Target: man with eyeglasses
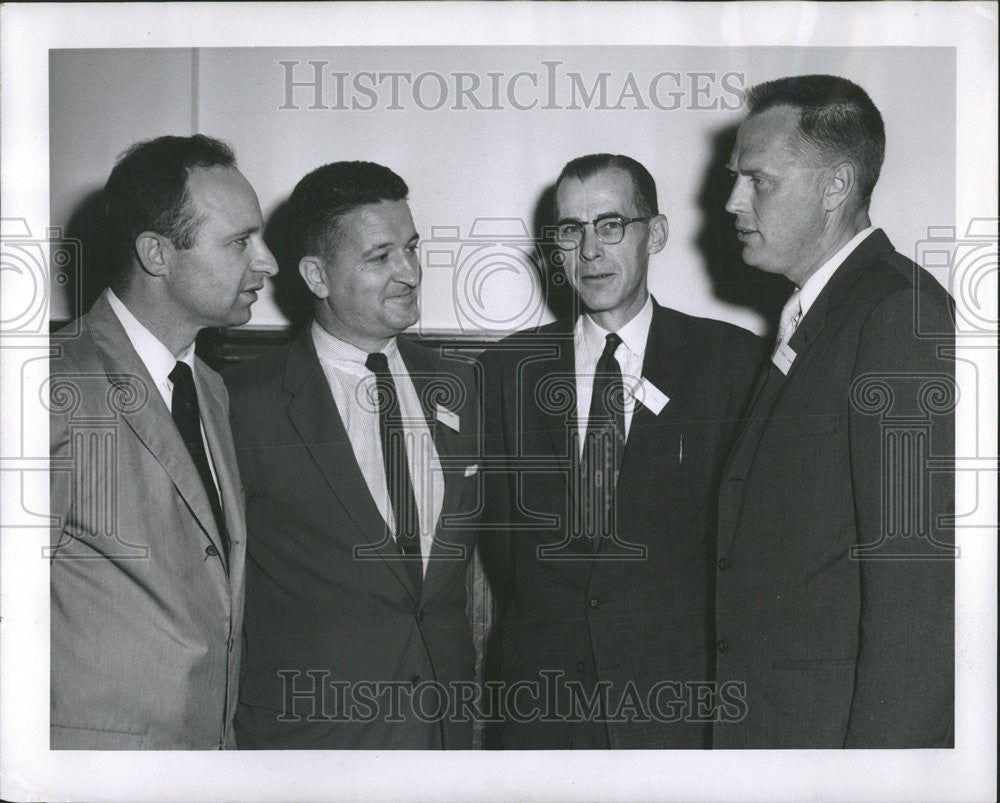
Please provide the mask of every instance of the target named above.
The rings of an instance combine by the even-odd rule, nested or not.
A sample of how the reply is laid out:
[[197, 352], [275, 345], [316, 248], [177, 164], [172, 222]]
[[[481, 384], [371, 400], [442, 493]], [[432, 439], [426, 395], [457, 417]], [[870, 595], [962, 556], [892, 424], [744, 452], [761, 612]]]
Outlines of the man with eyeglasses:
[[657, 206], [655, 182], [644, 166], [624, 155], [595, 154], [574, 159], [565, 166], [555, 185], [556, 251], [579, 301], [579, 315], [504, 340], [482, 358], [486, 383], [486, 443], [491, 465], [482, 540], [483, 559], [502, 606], [498, 668], [505, 705], [498, 746], [517, 749], [698, 748], [709, 746], [713, 704], [711, 644], [714, 503], [718, 473], [763, 353], [757, 337], [722, 322], [696, 318], [657, 305], [647, 290], [648, 258], [664, 249], [669, 226]]

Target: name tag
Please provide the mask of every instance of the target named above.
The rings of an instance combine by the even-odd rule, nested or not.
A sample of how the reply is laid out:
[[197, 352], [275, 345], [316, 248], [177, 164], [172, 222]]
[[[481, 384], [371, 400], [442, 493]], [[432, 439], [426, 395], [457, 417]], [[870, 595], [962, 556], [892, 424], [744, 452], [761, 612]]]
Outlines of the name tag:
[[636, 396], [636, 400], [656, 415], [659, 415], [662, 410], [669, 401], [669, 397], [661, 391], [646, 378], [642, 377]]
[[458, 415], [439, 404], [436, 408], [435, 416], [436, 420], [452, 429], [455, 433], [460, 431], [460, 420]]
[[772, 357], [773, 364], [781, 371], [783, 375], [787, 375], [797, 355], [795, 351], [786, 343], [782, 343], [776, 349]]

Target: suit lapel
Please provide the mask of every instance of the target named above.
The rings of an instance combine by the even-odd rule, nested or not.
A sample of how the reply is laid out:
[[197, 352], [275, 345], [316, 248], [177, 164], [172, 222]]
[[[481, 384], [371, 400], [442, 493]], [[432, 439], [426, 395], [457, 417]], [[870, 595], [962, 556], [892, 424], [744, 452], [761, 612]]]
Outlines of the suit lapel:
[[[762, 371], [747, 418], [742, 425], [727, 463], [724, 477], [736, 476], [744, 479], [749, 472], [758, 446], [768, 427], [775, 408], [780, 402], [782, 392], [817, 354], [822, 347], [824, 330], [857, 279], [880, 254], [893, 251], [892, 245], [881, 229], [876, 229], [850, 253], [817, 297], [787, 343], [796, 355], [786, 376], [769, 361]], [[739, 516], [742, 508], [744, 482], [740, 481], [740, 493], [733, 493], [724, 485], [720, 493], [719, 550], [729, 551], [738, 529]]]
[[202, 371], [209, 370], [197, 357], [194, 373], [201, 415], [209, 450], [217, 479], [230, 544], [229, 555], [229, 567], [231, 578], [237, 579], [242, 572], [243, 550], [234, 547], [243, 540], [245, 529], [244, 503], [233, 441], [228, 419], [228, 404], [204, 378]]
[[[522, 398], [535, 398], [534, 403], [524, 405], [520, 415], [527, 416], [529, 411], [537, 410], [541, 418], [541, 425], [548, 434], [555, 458], [567, 458], [570, 464], [578, 469], [580, 457], [578, 445], [574, 438], [577, 432], [578, 404], [573, 321], [563, 321], [557, 328], [533, 341], [529, 351], [539, 356], [523, 363], [523, 371], [514, 380], [527, 389]], [[538, 427], [538, 422], [523, 421], [520, 428], [522, 433]]]
[[[466, 461], [458, 448], [458, 441], [463, 427], [470, 423], [461, 419], [458, 410], [439, 403], [441, 399], [459, 398], [469, 390], [465, 387], [451, 388], [453, 382], [460, 382], [457, 376], [430, 359], [426, 352], [403, 338], [397, 338], [397, 344], [408, 374], [419, 399], [425, 420], [432, 437], [444, 477], [444, 495], [424, 579], [423, 598], [428, 599], [445, 576], [459, 563], [464, 567], [472, 547], [471, 542], [455, 543], [454, 537], [444, 538], [442, 522], [457, 512], [460, 507]], [[453, 413], [460, 429], [454, 432], [445, 422], [438, 419], [440, 406], [443, 417]]]
[[[687, 370], [684, 364], [690, 357], [682, 333], [669, 319], [669, 312], [654, 302], [654, 311], [647, 340], [642, 369], [642, 378], [669, 398], [679, 397]], [[645, 405], [637, 401], [635, 407], [623, 458], [622, 472], [626, 472], [631, 464], [643, 465], [647, 451], [651, 448], [662, 450], [675, 448], [675, 444], [665, 442], [662, 435], [672, 420], [674, 408], [669, 401], [658, 415]]]
[[174, 424], [170, 413], [152, 379], [106, 299], [103, 295], [95, 304], [90, 314], [89, 321], [95, 344], [105, 368], [108, 380], [116, 389], [122, 399], [133, 400], [137, 383], [143, 387], [146, 398], [144, 405], [123, 404], [121, 418], [163, 467], [212, 544], [223, 554], [221, 540], [206, 492], [196, 468]]
[[400, 558], [399, 552], [367, 486], [312, 343], [311, 328], [308, 324], [290, 348], [284, 383], [285, 390], [292, 396], [287, 409], [289, 419], [328, 485], [369, 543], [358, 554], [358, 559], [382, 559], [398, 580], [413, 596], [415, 591]]

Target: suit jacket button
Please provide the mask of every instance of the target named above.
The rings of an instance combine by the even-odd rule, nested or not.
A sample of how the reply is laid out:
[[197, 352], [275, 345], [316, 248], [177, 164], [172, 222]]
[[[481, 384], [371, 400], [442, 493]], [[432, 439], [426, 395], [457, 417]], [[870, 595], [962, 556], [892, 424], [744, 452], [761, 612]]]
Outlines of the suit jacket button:
[[210, 545], [206, 547], [205, 551], [206, 555], [213, 557], [218, 556], [219, 552], [217, 548], [214, 544], [210, 544]]
[[582, 674], [586, 671], [587, 665], [585, 660], [581, 660], [577, 662], [576, 667], [577, 671]]
[[720, 653], [725, 653], [729, 648], [728, 642], [724, 639], [720, 639], [717, 644], [717, 651]]
[[589, 600], [588, 604], [591, 609], [597, 609], [600, 605], [600, 601], [597, 597], [593, 597]]
[[719, 571], [723, 571], [727, 569], [730, 565], [729, 560], [725, 557], [720, 557], [717, 562], [717, 567]]

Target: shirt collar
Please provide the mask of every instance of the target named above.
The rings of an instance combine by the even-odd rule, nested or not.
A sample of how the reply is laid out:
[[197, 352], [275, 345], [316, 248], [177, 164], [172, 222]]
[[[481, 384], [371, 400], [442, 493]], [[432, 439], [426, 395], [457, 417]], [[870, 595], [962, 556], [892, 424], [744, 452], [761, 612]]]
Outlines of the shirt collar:
[[[635, 316], [616, 332], [631, 353], [638, 355], [643, 355], [653, 315], [653, 303], [651, 295], [647, 295], [646, 303]], [[581, 334], [589, 350], [597, 354], [603, 351], [607, 336], [610, 332], [595, 322], [590, 315], [585, 313], [581, 317]]]
[[803, 317], [809, 309], [839, 267], [863, 240], [874, 231], [874, 226], [869, 226], [859, 232], [808, 278], [800, 289], [799, 297]]
[[195, 346], [193, 342], [177, 357], [143, 325], [110, 288], [106, 292], [109, 304], [122, 325], [134, 349], [155, 383], [160, 386], [169, 382], [169, 375], [178, 361], [185, 362], [193, 371]]
[[[327, 332], [314, 318], [311, 328], [311, 333], [318, 358], [342, 370], [349, 370], [356, 373], [362, 370], [367, 371], [365, 365], [369, 353]], [[391, 364], [398, 353], [398, 348], [396, 338], [392, 338], [382, 350]]]

